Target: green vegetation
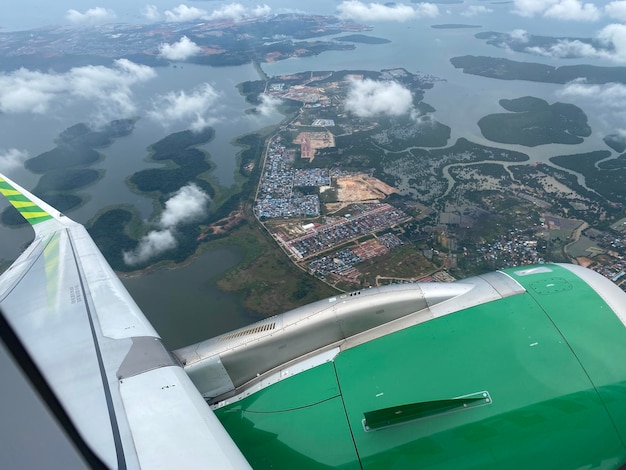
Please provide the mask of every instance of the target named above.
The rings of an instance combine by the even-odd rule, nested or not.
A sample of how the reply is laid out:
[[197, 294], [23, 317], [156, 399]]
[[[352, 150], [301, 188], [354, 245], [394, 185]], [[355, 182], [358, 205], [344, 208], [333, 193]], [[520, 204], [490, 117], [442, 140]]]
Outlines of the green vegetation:
[[89, 233], [100, 250], [114, 270], [121, 271], [128, 271], [128, 266], [124, 263], [123, 256], [123, 252], [132, 250], [137, 242], [128, 236], [125, 229], [128, 224], [133, 218], [133, 213], [127, 209], [118, 208], [107, 211], [100, 215], [88, 229]]
[[135, 120], [125, 119], [110, 122], [100, 130], [95, 130], [83, 123], [76, 124], [61, 133], [56, 140], [57, 147], [28, 160], [25, 163], [26, 168], [33, 172], [42, 174], [54, 170], [62, 170], [77, 166], [88, 166], [98, 161], [102, 157], [94, 149], [108, 146], [117, 138], [128, 135], [133, 131]]
[[223, 290], [236, 293], [242, 298], [245, 307], [265, 317], [317, 300], [334, 295], [336, 291], [288, 262], [286, 256], [278, 247], [275, 242], [258, 227], [249, 223], [241, 226], [232, 232], [227, 239], [223, 239], [217, 242], [212, 242], [211, 246], [216, 247], [222, 245], [236, 245], [244, 252], [244, 260], [218, 280], [218, 287]]
[[70, 168], [65, 170], [57, 170], [49, 171], [41, 177], [34, 191], [38, 194], [46, 194], [50, 192], [74, 191], [85, 187], [95, 182], [103, 176], [103, 170], [85, 169], [74, 169]]
[[211, 164], [206, 161], [205, 152], [193, 147], [210, 141], [214, 136], [214, 129], [208, 128], [200, 132], [185, 131], [173, 133], [149, 147], [152, 152], [149, 160], [162, 162], [171, 161], [174, 167], [141, 170], [133, 174], [129, 180], [137, 191], [152, 193], [160, 193], [161, 197], [171, 194], [192, 181], [203, 187], [212, 198], [215, 194], [215, 190], [205, 180], [199, 180], [198, 176], [212, 168]]
[[611, 170], [622, 169], [626, 168], [626, 154], [623, 154], [613, 159], [607, 160], [598, 163], [598, 168], [605, 170]]
[[623, 166], [624, 159], [620, 157], [617, 164], [607, 162], [599, 168], [595, 165], [600, 161], [609, 157], [611, 153], [607, 151], [595, 151], [579, 154], [558, 156], [550, 158], [551, 162], [557, 165], [584, 175], [586, 184], [590, 188], [610, 201], [623, 204], [626, 203], [626, 166]]
[[376, 37], [359, 34], [353, 34], [345, 36], [337, 37], [336, 36], [335, 40], [339, 41], [359, 43], [368, 44], [381, 44], [390, 43], [391, 41], [387, 39]]
[[412, 244], [405, 244], [383, 255], [360, 263], [355, 265], [362, 274], [361, 280], [363, 285], [367, 285], [376, 286], [376, 276], [389, 277], [407, 279], [414, 279], [419, 278], [435, 270], [436, 266], [425, 258]]
[[619, 83], [626, 83], [626, 67], [604, 67], [581, 64], [568, 66], [555, 67], [539, 63], [521, 62], [500, 58], [467, 55], [450, 59], [455, 68], [462, 68], [464, 73], [505, 80], [523, 80], [550, 83], [557, 83], [564, 84], [576, 79], [584, 79], [587, 83], [596, 84], [602, 84], [614, 82]]
[[[84, 168], [100, 160], [103, 156], [94, 149], [105, 147], [111, 144], [114, 139], [128, 135], [133, 131], [136, 120], [132, 119], [113, 120], [97, 131], [83, 122], [70, 127], [61, 132], [55, 140], [57, 146], [53, 149], [30, 159], [25, 162], [25, 167], [31, 171], [42, 175], [37, 185], [33, 190], [34, 194], [61, 212], [67, 212], [79, 206], [84, 202], [84, 198], [74, 192], [94, 183], [103, 176], [104, 171]], [[9, 206], [1, 213], [0, 220], [4, 225], [17, 226], [27, 223], [13, 207]]]
[[189, 130], [173, 133], [155, 143], [150, 146], [150, 150], [153, 152], [150, 158], [155, 161], [170, 159], [172, 155], [176, 155], [181, 149], [186, 149], [192, 146], [199, 145], [210, 142], [215, 137], [215, 130], [209, 127], [197, 132]]
[[263, 93], [265, 90], [266, 81], [262, 80], [257, 80], [255, 81], [248, 81], [238, 84], [238, 88], [240, 92], [245, 98], [248, 103], [255, 105], [259, 105], [260, 103], [259, 95]]
[[552, 143], [577, 144], [584, 142], [582, 138], [591, 135], [591, 129], [587, 124], [587, 117], [581, 109], [574, 105], [557, 102], [551, 105], [541, 99], [528, 96], [511, 100], [500, 100], [500, 106], [513, 113], [501, 113], [488, 115], [480, 119], [478, 123], [482, 133], [487, 139], [497, 142], [534, 146]]

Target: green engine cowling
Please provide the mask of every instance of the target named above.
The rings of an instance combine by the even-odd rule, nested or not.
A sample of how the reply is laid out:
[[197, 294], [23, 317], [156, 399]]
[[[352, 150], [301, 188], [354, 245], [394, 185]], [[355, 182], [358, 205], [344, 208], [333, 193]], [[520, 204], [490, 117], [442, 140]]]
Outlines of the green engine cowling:
[[596, 273], [572, 265], [544, 265], [505, 270], [500, 274], [521, 287], [514, 293], [495, 300], [489, 297], [483, 302], [465, 294], [432, 307], [432, 319], [389, 332], [389, 327], [366, 341], [347, 341], [329, 346], [320, 362], [309, 355], [299, 364], [291, 363], [274, 371], [273, 379], [253, 389], [213, 402], [216, 414], [254, 468], [352, 468], [357, 469], [430, 468], [619, 468], [626, 460], [626, 326], [626, 294]]

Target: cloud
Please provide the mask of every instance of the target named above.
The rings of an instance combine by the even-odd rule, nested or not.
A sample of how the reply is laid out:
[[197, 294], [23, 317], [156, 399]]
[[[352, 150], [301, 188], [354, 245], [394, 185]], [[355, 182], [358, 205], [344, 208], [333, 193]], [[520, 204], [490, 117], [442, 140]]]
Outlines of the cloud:
[[608, 57], [612, 60], [618, 62], [626, 62], [626, 24], [609, 24], [600, 31], [597, 36], [600, 41], [605, 45], [610, 52]]
[[98, 24], [111, 21], [115, 19], [116, 15], [114, 11], [100, 7], [96, 7], [87, 10], [83, 13], [73, 9], [68, 10], [66, 14], [66, 19], [73, 23], [80, 24]]
[[197, 55], [202, 52], [202, 48], [192, 41], [187, 36], [183, 36], [179, 41], [171, 44], [163, 43], [159, 46], [159, 56], [174, 61], [183, 61], [192, 56]]
[[30, 113], [43, 114], [55, 106], [62, 106], [70, 100], [78, 100], [88, 102], [96, 107], [96, 118], [103, 119], [133, 116], [136, 111], [132, 90], [133, 85], [147, 81], [156, 76], [155, 70], [147, 66], [136, 64], [126, 59], [120, 59], [115, 61], [112, 67], [98, 66], [87, 66], [73, 68], [64, 73], [45, 73], [22, 68], [5, 74], [0, 74], [0, 112], [9, 113]]
[[261, 115], [266, 116], [270, 116], [278, 112], [277, 108], [282, 102], [281, 98], [274, 97], [270, 95], [262, 94], [260, 96], [261, 104], [257, 106], [257, 110]]
[[471, 17], [483, 14], [492, 13], [493, 11], [492, 9], [488, 8], [483, 5], [470, 5], [467, 10], [460, 14], [467, 17]]
[[160, 254], [175, 248], [178, 243], [176, 239], [176, 228], [180, 225], [200, 219], [206, 214], [207, 206], [210, 200], [209, 196], [195, 184], [191, 183], [179, 189], [165, 204], [165, 207], [157, 223], [160, 229], [151, 231], [139, 240], [137, 247], [133, 251], [123, 253], [124, 262], [128, 265], [135, 265], [143, 263]]
[[149, 4], [144, 6], [144, 7], [141, 11], [142, 16], [151, 21], [157, 21], [161, 19], [161, 15], [158, 10], [156, 6], [152, 4]]
[[199, 131], [209, 126], [218, 120], [215, 116], [215, 106], [221, 95], [208, 83], [205, 83], [188, 94], [183, 90], [176, 92], [171, 92], [165, 95], [158, 97], [153, 104], [153, 109], [149, 111], [148, 116], [157, 121], [162, 123], [166, 127], [178, 122], [189, 126], [192, 130]]
[[600, 18], [601, 14], [600, 10], [592, 3], [587, 3], [583, 4], [580, 0], [560, 0], [559, 2], [553, 5], [545, 11], [544, 16], [561, 20], [572, 21], [596, 21]]
[[562, 39], [551, 45], [546, 47], [531, 47], [526, 49], [527, 52], [533, 53], [549, 57], [566, 58], [579, 58], [581, 57], [607, 59], [615, 62], [626, 63], [626, 25], [622, 24], [609, 24], [597, 33], [596, 38], [596, 45], [578, 40], [570, 40]]
[[605, 13], [609, 16], [615, 19], [626, 22], [626, 0], [621, 0], [617, 1], [613, 1], [605, 6]]
[[212, 12], [206, 19], [213, 20], [229, 19], [236, 22], [246, 19], [269, 15], [271, 8], [267, 5], [258, 5], [253, 8], [247, 8], [238, 3], [231, 3], [220, 8]]
[[415, 7], [399, 3], [392, 4], [370, 3], [364, 3], [357, 0], [345, 0], [337, 8], [340, 17], [357, 21], [369, 22], [384, 21], [393, 21], [402, 22], [424, 17], [434, 17], [438, 16], [439, 12], [437, 5], [430, 3], [417, 3]]
[[191, 7], [181, 4], [171, 10], [167, 10], [164, 12], [166, 21], [171, 22], [186, 22], [193, 21], [199, 19], [205, 18], [207, 14], [207, 11], [195, 7]]
[[195, 184], [191, 183], [183, 187], [172, 196], [165, 204], [165, 208], [160, 217], [159, 225], [164, 228], [170, 229], [182, 224], [201, 218], [206, 212], [206, 207], [209, 200], [209, 196]]
[[201, 9], [194, 7], [190, 7], [182, 4], [170, 10], [165, 10], [165, 17], [168, 22], [188, 22], [196, 20], [231, 20], [235, 22], [241, 21], [250, 18], [264, 16], [270, 13], [271, 9], [268, 5], [260, 5], [250, 8], [238, 3], [232, 3], [223, 6], [215, 10], [209, 14], [206, 10]]
[[578, 40], [559, 40], [555, 43], [547, 47], [540, 47], [538, 46], [525, 48], [525, 51], [546, 57], [561, 58], [578, 58], [582, 57], [597, 58], [604, 57], [606, 53], [598, 50], [591, 44], [582, 42]]
[[124, 252], [123, 255], [124, 262], [128, 265], [135, 265], [143, 263], [156, 256], [177, 246], [177, 242], [172, 232], [168, 230], [156, 230], [150, 232], [140, 240], [136, 248], [130, 252]]
[[605, 107], [614, 108], [620, 110], [626, 107], [626, 85], [617, 83], [611, 83], [599, 85], [597, 84], [589, 84], [580, 79], [567, 83], [557, 94], [561, 97], [576, 99], [590, 99], [600, 103]]
[[22, 166], [24, 161], [28, 158], [28, 152], [13, 148], [12, 148], [4, 151], [0, 151], [0, 170], [6, 172], [13, 169], [18, 168]]
[[410, 91], [397, 82], [389, 81], [377, 81], [369, 79], [362, 80], [352, 80], [350, 86], [345, 103], [345, 109], [358, 117], [373, 117], [378, 115], [397, 116], [408, 114], [413, 110], [412, 95]]
[[516, 29], [509, 33], [510, 38], [515, 41], [519, 43], [527, 43], [529, 40], [529, 36], [526, 30], [520, 29]]
[[601, 16], [601, 10], [592, 3], [583, 3], [579, 0], [514, 0], [515, 8], [513, 12], [523, 17], [543, 16], [566, 21], [597, 21]]

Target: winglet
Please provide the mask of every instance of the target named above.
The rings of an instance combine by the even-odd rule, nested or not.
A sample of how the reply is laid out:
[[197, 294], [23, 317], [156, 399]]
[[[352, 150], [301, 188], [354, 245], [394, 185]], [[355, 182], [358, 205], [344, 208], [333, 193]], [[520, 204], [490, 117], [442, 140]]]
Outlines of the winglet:
[[37, 235], [48, 230], [43, 228], [52, 224], [47, 224], [39, 225], [43, 222], [53, 220], [60, 221], [64, 216], [58, 211], [2, 174], [0, 172], [0, 192], [19, 212], [33, 227]]

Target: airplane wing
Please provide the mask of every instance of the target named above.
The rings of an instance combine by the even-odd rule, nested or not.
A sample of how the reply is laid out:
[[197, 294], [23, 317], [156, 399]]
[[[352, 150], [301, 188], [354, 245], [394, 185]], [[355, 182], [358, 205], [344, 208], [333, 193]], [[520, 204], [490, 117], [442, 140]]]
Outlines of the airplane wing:
[[109, 468], [217, 468], [249, 468], [248, 464], [176, 359], [167, 351], [158, 335], [108, 264], [83, 226], [71, 220], [0, 173], [0, 191], [34, 228], [35, 240], [0, 278], [0, 309], [3, 313], [5, 326], [21, 345], [69, 419], [68, 425], [76, 431], [93, 454]]

